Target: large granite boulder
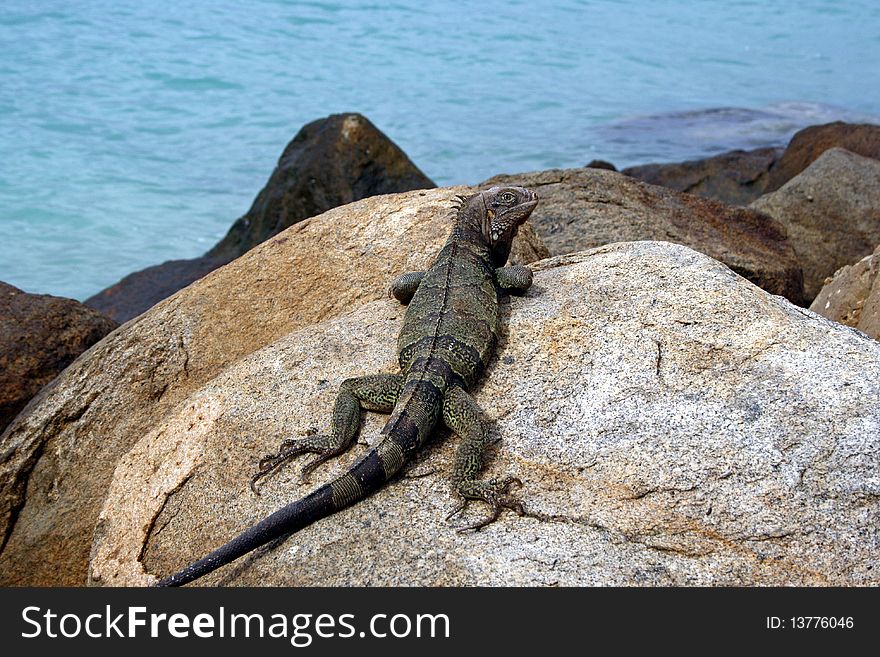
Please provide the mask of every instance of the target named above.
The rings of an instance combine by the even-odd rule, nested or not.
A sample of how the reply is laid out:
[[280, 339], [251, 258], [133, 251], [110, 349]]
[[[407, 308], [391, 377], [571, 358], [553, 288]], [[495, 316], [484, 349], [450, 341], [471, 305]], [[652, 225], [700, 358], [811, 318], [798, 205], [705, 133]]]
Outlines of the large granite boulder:
[[623, 169], [622, 173], [644, 182], [721, 201], [731, 205], [746, 205], [756, 199], [764, 193], [768, 183], [770, 170], [782, 153], [782, 148], [762, 148], [748, 151], [736, 150], [707, 158], [676, 163], [652, 163]]
[[112, 286], [87, 299], [85, 303], [123, 322], [141, 313], [166, 297], [233, 259], [293, 224], [341, 205], [372, 196], [434, 187], [434, 183], [411, 162], [404, 152], [362, 115], [350, 113], [333, 115], [310, 123], [303, 127], [286, 147], [266, 185], [257, 196], [248, 212], [234, 223], [225, 237], [206, 254], [196, 259], [170, 261], [130, 274]]
[[825, 284], [811, 305], [810, 310], [830, 319], [858, 329], [875, 339], [880, 340], [880, 246], [871, 254], [853, 265], [845, 266], [836, 272], [832, 278], [826, 280]]
[[75, 300], [47, 295], [30, 294], [0, 281], [0, 433], [38, 391], [53, 379], [79, 355], [118, 326], [113, 320]]
[[838, 147], [863, 156], [880, 159], [880, 125], [866, 124], [851, 124], [839, 121], [831, 123], [807, 127], [794, 135], [785, 151], [771, 170], [767, 184], [767, 192], [775, 191], [803, 171], [828, 149]]
[[[385, 297], [389, 283], [403, 271], [424, 268], [444, 243], [450, 229], [450, 209], [456, 196], [473, 190], [457, 187], [370, 197], [298, 223], [164, 301], [104, 339], [64, 371], [0, 437], [0, 536], [4, 543], [0, 557], [0, 584], [73, 585], [84, 583], [95, 523], [118, 459], [199, 389], [244, 357], [296, 329], [347, 312], [368, 301]], [[531, 229], [525, 226], [516, 241], [512, 261], [530, 262], [548, 254]], [[287, 391], [267, 389], [258, 394], [264, 405], [273, 395], [294, 408], [300, 401], [288, 397]]]
[[819, 292], [826, 278], [832, 276], [836, 270], [870, 254], [880, 241], [880, 161], [855, 154], [841, 148], [834, 148], [826, 151], [806, 169], [778, 190], [767, 194], [752, 203], [750, 207], [770, 215], [784, 226], [803, 270], [805, 296], [811, 302]]
[[[462, 518], [443, 520], [455, 502], [447, 481], [456, 439], [441, 431], [409, 478], [398, 479], [366, 500], [205, 578], [203, 584], [261, 585], [879, 585], [880, 534], [880, 343], [756, 288], [712, 258], [670, 243], [637, 242], [613, 245], [538, 262], [533, 289], [508, 304], [498, 356], [475, 395], [500, 442], [489, 460], [486, 476], [517, 475], [523, 479], [524, 517], [508, 512], [482, 532], [465, 534], [455, 532], [487, 511], [473, 503]], [[95, 585], [146, 585], [182, 566], [344, 469], [378, 438], [385, 416], [368, 414], [359, 445], [301, 485], [297, 466], [287, 467], [265, 482], [259, 498], [247, 486], [261, 456], [284, 439], [326, 427], [339, 381], [349, 376], [395, 370], [395, 336], [404, 311], [394, 300], [383, 299], [277, 339], [196, 387], [145, 431], [129, 437], [113, 463], [93, 541], [88, 575]]]
[[786, 297], [794, 303], [803, 304], [803, 295], [800, 266], [780, 224], [766, 215], [747, 209], [728, 206], [715, 201], [640, 182], [619, 173], [590, 168], [583, 168], [497, 176], [482, 184], [516, 183], [536, 189], [541, 200], [531, 220], [552, 254], [565, 254], [619, 241], [658, 240], [677, 242], [707, 254], [723, 262], [735, 271], [766, 290]]

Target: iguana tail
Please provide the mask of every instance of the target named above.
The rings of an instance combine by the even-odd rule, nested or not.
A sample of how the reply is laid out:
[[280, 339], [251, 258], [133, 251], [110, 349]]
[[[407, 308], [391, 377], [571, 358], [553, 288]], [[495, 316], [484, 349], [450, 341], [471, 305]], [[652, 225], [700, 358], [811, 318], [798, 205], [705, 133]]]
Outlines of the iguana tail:
[[177, 573], [159, 581], [155, 586], [162, 587], [179, 586], [199, 578], [276, 539], [295, 532], [367, 496], [382, 486], [386, 479], [381, 463], [381, 458], [377, 449], [372, 449], [345, 473], [330, 483], [322, 486], [306, 496], [283, 507], [214, 551]]

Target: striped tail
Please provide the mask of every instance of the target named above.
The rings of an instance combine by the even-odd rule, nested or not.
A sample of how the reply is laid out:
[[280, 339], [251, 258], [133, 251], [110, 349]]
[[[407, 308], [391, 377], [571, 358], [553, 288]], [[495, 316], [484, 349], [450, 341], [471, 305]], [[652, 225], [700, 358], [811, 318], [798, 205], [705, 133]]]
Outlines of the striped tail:
[[390, 419], [382, 431], [388, 437], [378, 448], [388, 451], [394, 446], [400, 451], [402, 459], [393, 472], [388, 471], [389, 478], [411, 454], [421, 446], [432, 432], [440, 417], [445, 392], [451, 384], [454, 377], [449, 366], [440, 358], [429, 356], [416, 358], [410, 366], [399, 399]]
[[378, 449], [371, 449], [348, 471], [330, 483], [320, 487], [308, 495], [283, 507], [208, 555], [175, 574], [159, 581], [155, 586], [162, 587], [180, 586], [197, 579], [278, 538], [291, 534], [367, 496], [382, 486], [387, 479], [381, 464], [381, 458]]

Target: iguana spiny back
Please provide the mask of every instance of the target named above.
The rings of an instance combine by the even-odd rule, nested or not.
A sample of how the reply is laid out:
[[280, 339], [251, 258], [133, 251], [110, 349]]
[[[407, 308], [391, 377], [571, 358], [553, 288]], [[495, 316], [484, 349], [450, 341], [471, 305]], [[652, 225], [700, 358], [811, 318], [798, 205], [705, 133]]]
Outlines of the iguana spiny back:
[[296, 531], [372, 493], [394, 476], [425, 441], [440, 419], [462, 440], [456, 452], [452, 480], [461, 502], [451, 516], [463, 509], [468, 499], [483, 500], [492, 508], [488, 518], [468, 529], [476, 529], [494, 521], [504, 507], [523, 512], [520, 502], [507, 491], [517, 479], [477, 480], [488, 438], [480, 409], [466, 391], [485, 370], [497, 341], [499, 295], [505, 292], [524, 293], [532, 283], [531, 271], [523, 266], [504, 267], [516, 232], [538, 204], [535, 192], [519, 187], [495, 187], [463, 198], [450, 236], [428, 272], [408, 272], [397, 279], [389, 290], [400, 302], [409, 304], [398, 339], [400, 374], [378, 374], [343, 381], [332, 413], [331, 434], [284, 441], [278, 454], [265, 458], [251, 484], [294, 457], [307, 452], [318, 454], [303, 470], [304, 476], [328, 459], [343, 453], [353, 443], [360, 423], [361, 409], [392, 413], [383, 430], [384, 439], [338, 478], [274, 513], [203, 558], [178, 573], [158, 582], [159, 586], [177, 586], [196, 579], [277, 538]]

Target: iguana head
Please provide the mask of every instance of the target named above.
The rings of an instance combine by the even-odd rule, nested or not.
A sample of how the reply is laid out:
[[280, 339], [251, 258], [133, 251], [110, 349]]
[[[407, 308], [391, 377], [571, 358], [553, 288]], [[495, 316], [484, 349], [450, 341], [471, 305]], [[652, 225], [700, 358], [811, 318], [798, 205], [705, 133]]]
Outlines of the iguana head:
[[519, 226], [523, 224], [538, 204], [538, 195], [533, 191], [525, 188], [513, 186], [496, 186], [469, 196], [459, 196], [457, 215], [459, 226], [465, 227], [471, 239], [482, 239], [490, 249], [492, 260], [496, 266], [503, 266], [506, 261]]
[[520, 187], [493, 187], [479, 193], [484, 207], [483, 233], [490, 245], [494, 247], [500, 243], [511, 242], [521, 224], [525, 222], [537, 205], [538, 199], [536, 192]]
[[498, 266], [503, 266], [506, 261], [519, 226], [523, 224], [538, 204], [538, 198], [535, 192], [521, 187], [511, 186], [497, 186], [464, 198], [462, 209], [469, 218], [469, 222], [481, 235], [490, 249], [493, 262]]

